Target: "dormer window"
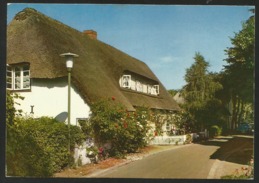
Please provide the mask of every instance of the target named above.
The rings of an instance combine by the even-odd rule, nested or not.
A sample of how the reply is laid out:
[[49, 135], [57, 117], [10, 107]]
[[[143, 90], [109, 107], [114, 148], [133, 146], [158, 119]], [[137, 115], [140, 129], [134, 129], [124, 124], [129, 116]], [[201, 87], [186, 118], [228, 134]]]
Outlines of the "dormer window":
[[30, 89], [30, 74], [29, 65], [27, 64], [25, 65], [17, 65], [13, 66], [7, 65], [7, 86], [6, 84], [7, 89], [14, 90], [25, 90]]
[[130, 89], [131, 83], [131, 75], [123, 75], [121, 79], [121, 86], [124, 88], [126, 88]]
[[128, 73], [121, 76], [119, 82], [121, 88], [124, 88], [129, 89], [136, 92], [143, 93], [150, 95], [158, 96], [159, 94], [159, 87], [158, 82], [137, 74], [133, 74], [135, 73], [129, 74]]

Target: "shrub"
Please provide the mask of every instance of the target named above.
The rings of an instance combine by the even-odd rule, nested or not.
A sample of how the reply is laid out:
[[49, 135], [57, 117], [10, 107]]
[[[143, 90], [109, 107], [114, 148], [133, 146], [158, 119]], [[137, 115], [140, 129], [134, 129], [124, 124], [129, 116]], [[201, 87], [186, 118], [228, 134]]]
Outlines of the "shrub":
[[14, 106], [15, 103], [18, 105], [20, 104], [14, 101], [16, 100], [14, 99], [18, 99], [23, 100], [24, 98], [20, 96], [20, 95], [16, 93], [12, 93], [8, 90], [6, 90], [6, 124], [8, 125], [12, 125], [14, 123], [15, 115], [19, 114], [23, 111], [20, 110], [16, 110]]
[[[58, 122], [55, 119], [46, 117], [43, 117], [38, 119], [28, 118], [16, 118], [15, 124], [7, 127], [7, 175], [14, 176], [22, 176], [45, 177], [49, 177], [55, 172], [59, 171], [63, 168], [69, 165], [74, 162], [72, 155], [68, 151], [68, 128], [66, 124]], [[75, 126], [70, 126], [71, 140], [71, 145], [70, 149], [73, 150], [75, 143], [81, 143], [84, 138], [83, 134], [79, 128]]]
[[122, 157], [127, 153], [132, 152], [136, 152], [140, 148], [145, 146], [147, 142], [146, 136], [148, 129], [147, 120], [149, 116], [147, 108], [139, 108], [134, 112], [128, 112], [125, 107], [115, 102], [114, 99], [110, 100], [103, 100], [96, 103], [91, 107], [92, 111], [90, 121], [94, 131], [94, 137], [96, 142], [101, 145], [101, 144], [110, 143], [112, 148], [108, 151], [111, 156]]
[[221, 135], [222, 131], [222, 128], [216, 125], [215, 125], [211, 126], [211, 127], [209, 131], [211, 137], [213, 137]]
[[186, 139], [184, 143], [189, 144], [193, 141], [192, 135], [191, 134], [187, 134], [186, 137]]

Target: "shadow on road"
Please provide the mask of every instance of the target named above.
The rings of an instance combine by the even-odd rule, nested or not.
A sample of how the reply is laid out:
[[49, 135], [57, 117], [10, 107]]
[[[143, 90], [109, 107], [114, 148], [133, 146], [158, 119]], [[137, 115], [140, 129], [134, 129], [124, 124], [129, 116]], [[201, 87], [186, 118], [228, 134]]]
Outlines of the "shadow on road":
[[199, 143], [202, 145], [215, 146], [219, 146], [219, 147], [215, 153], [214, 153], [209, 157], [212, 159], [218, 159], [222, 161], [226, 161], [234, 163], [242, 164], [247, 165], [248, 163], [251, 159], [253, 155], [254, 151], [253, 149], [254, 145], [253, 140], [254, 140], [253, 136], [233, 136], [233, 138], [224, 137], [220, 138], [216, 138], [205, 142]]

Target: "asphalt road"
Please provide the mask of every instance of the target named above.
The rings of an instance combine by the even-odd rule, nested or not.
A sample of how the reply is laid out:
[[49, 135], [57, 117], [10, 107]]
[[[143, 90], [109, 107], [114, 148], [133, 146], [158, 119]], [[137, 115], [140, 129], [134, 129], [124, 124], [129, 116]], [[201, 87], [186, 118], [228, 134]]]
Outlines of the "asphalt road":
[[197, 144], [192, 144], [188, 145], [182, 146], [181, 147], [158, 153], [147, 157], [141, 160], [137, 161], [124, 165], [120, 167], [113, 168], [97, 175], [94, 177], [117, 178], [171, 178], [178, 179], [176, 178], [197, 179], [206, 179], [209, 175], [212, 168], [216, 160], [214, 159], [210, 159], [210, 156], [220, 147], [212, 145], [208, 146]]

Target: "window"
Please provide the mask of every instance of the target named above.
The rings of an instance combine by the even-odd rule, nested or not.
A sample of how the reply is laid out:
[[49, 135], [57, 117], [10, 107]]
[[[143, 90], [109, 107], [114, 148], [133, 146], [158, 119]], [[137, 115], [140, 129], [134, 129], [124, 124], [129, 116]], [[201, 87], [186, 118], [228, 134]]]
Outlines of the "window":
[[12, 68], [9, 66], [7, 66], [7, 74], [6, 78], [7, 82], [6, 80], [7, 84], [7, 87], [6, 85], [7, 89], [12, 89], [13, 87], [13, 83], [12, 81], [13, 79], [12, 80], [13, 76]]
[[141, 82], [140, 81], [136, 81], [136, 91], [141, 92], [143, 91], [143, 87]]
[[158, 95], [159, 95], [159, 85], [154, 85], [155, 90], [155, 94]]
[[121, 81], [121, 86], [124, 88], [129, 88], [130, 90], [131, 80], [131, 75], [123, 75]]
[[13, 67], [8, 65], [7, 68], [7, 89], [14, 90], [23, 90], [30, 89], [30, 74], [29, 65], [17, 66], [13, 66]]
[[148, 94], [152, 94], [152, 86], [150, 85], [148, 85], [148, 89], [147, 90]]
[[131, 75], [125, 74], [124, 76], [123, 74], [119, 81], [120, 87], [129, 89], [133, 91], [144, 93], [150, 95], [155, 95], [155, 96], [159, 95], [159, 87], [158, 82], [149, 79], [142, 76], [134, 75], [135, 74]]

